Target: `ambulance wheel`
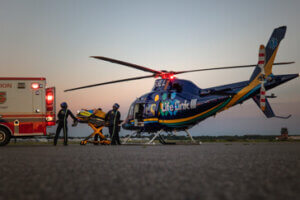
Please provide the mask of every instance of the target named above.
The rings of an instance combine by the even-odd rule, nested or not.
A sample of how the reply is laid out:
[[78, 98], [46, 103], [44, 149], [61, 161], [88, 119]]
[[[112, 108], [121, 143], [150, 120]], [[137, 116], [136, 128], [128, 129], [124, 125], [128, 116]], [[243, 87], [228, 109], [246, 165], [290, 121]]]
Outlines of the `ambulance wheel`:
[[7, 145], [10, 141], [11, 136], [8, 130], [2, 127], [0, 127], [0, 146], [4, 146]]

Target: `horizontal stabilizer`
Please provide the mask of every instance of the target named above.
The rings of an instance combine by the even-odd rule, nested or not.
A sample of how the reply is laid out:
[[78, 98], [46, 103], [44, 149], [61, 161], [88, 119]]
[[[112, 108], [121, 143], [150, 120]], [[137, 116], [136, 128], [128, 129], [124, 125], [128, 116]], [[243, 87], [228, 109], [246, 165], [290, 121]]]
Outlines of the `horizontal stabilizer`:
[[[266, 110], [262, 111], [267, 118], [274, 118], [272, 117], [278, 118], [287, 119], [291, 117], [291, 115], [285, 116], [276, 116], [273, 111], [269, 103], [267, 97], [265, 100], [265, 109]], [[260, 109], [261, 111], [260, 100], [260, 95], [255, 95], [257, 96], [252, 97], [254, 101]]]

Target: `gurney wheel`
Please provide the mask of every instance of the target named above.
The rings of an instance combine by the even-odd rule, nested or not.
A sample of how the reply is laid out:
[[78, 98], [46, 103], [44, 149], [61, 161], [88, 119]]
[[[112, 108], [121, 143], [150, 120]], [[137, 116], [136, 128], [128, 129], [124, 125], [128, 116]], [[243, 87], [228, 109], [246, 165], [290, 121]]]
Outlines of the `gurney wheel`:
[[86, 145], [87, 143], [87, 141], [82, 141], [81, 140], [80, 145]]

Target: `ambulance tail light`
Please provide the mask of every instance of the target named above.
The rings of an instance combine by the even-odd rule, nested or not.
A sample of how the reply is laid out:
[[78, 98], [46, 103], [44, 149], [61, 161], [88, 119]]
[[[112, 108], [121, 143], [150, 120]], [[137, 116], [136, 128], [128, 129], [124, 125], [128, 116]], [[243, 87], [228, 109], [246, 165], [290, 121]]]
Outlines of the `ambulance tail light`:
[[55, 115], [47, 115], [46, 118], [47, 126], [54, 126], [55, 124]]
[[50, 115], [46, 116], [46, 121], [49, 121], [47, 122], [52, 121], [54, 120], [54, 116]]
[[46, 118], [47, 126], [51, 126], [55, 125], [55, 120], [56, 122], [55, 115], [56, 117], [55, 106], [55, 87], [51, 87], [53, 88], [47, 88], [46, 91], [45, 99], [46, 103]]
[[47, 105], [52, 105], [54, 100], [54, 96], [53, 91], [47, 91], [46, 94], [46, 101]]

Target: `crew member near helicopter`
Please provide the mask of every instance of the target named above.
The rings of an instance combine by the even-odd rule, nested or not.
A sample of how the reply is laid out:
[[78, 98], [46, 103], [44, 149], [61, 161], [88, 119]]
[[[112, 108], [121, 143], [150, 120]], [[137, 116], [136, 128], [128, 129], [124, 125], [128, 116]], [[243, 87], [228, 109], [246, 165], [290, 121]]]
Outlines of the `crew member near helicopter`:
[[121, 145], [120, 141], [119, 136], [120, 127], [119, 126], [121, 114], [120, 113], [118, 110], [120, 106], [116, 103], [113, 105], [113, 109], [108, 112], [105, 117], [105, 121], [109, 122], [108, 123], [109, 131], [111, 140], [111, 144], [114, 145], [118, 144]]
[[68, 131], [67, 120], [68, 116], [71, 116], [74, 122], [74, 126], [76, 124], [77, 120], [76, 118], [71, 111], [67, 108], [68, 106], [66, 102], [62, 102], [64, 103], [61, 103], [61, 109], [58, 113], [58, 118], [57, 122], [58, 124], [55, 137], [54, 140], [54, 145], [56, 145], [61, 129], [63, 129], [64, 139], [64, 145], [67, 145], [68, 141]]

